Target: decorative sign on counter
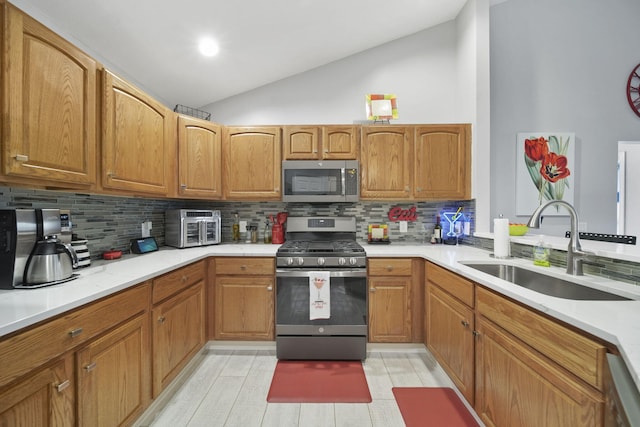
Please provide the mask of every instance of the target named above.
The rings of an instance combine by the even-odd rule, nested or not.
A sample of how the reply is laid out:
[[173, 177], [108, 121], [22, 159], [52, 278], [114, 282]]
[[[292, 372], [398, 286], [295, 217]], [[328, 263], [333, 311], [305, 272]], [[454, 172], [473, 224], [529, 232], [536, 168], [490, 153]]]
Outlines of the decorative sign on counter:
[[416, 205], [408, 209], [403, 209], [399, 206], [395, 206], [389, 210], [388, 215], [388, 219], [393, 222], [406, 221], [411, 222], [415, 222], [418, 218], [416, 209]]

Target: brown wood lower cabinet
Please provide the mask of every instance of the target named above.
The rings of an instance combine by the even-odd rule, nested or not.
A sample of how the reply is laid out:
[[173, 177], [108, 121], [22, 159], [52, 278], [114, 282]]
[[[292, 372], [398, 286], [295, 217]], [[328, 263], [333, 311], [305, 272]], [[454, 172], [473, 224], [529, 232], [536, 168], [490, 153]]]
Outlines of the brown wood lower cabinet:
[[42, 367], [37, 369], [25, 379], [7, 388], [0, 389], [0, 426], [49, 426], [54, 427], [75, 425], [75, 384], [73, 372], [73, 354], [68, 354]]
[[[173, 380], [192, 358], [205, 344], [205, 265], [202, 261], [174, 271], [158, 278], [153, 280], [153, 300], [157, 302], [161, 298], [165, 298], [153, 306], [152, 312], [153, 360], [153, 398], [157, 397], [164, 388]], [[174, 293], [167, 293], [170, 288]]]
[[151, 374], [151, 366], [149, 362], [149, 315], [145, 312], [127, 322], [81, 349], [77, 353], [76, 377], [78, 382], [78, 426], [111, 426], [131, 424], [144, 410], [151, 400], [150, 378]]
[[219, 340], [273, 340], [275, 327], [274, 311], [275, 277], [274, 258], [252, 258], [243, 257], [239, 258], [216, 258], [215, 309], [215, 338]]
[[604, 359], [607, 349], [606, 345], [573, 328], [472, 282], [428, 261], [426, 268], [427, 285], [426, 300], [426, 327], [425, 342], [435, 357], [467, 399], [487, 426], [507, 427], [514, 426], [602, 426], [604, 414], [603, 377]]
[[422, 303], [423, 299], [421, 281], [422, 260], [407, 258], [373, 258], [368, 260], [369, 314], [369, 334], [368, 338], [370, 342], [421, 342], [422, 332]]

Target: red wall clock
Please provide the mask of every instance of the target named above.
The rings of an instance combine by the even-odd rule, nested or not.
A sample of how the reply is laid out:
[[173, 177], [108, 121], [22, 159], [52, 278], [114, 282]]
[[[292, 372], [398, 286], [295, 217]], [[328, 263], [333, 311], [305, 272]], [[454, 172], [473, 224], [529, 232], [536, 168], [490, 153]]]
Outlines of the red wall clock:
[[631, 73], [628, 80], [627, 87], [627, 98], [630, 106], [633, 111], [640, 117], [640, 64], [638, 64]]

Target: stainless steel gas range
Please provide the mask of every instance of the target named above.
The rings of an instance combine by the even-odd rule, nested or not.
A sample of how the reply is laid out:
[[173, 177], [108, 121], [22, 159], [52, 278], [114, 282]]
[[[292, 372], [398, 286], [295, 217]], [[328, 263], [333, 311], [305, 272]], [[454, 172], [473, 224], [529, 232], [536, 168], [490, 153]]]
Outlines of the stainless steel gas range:
[[356, 242], [356, 217], [288, 217], [286, 241], [278, 250], [276, 256], [276, 291], [276, 342], [277, 358], [282, 359], [345, 360], [363, 360], [366, 356], [367, 328], [367, 296], [366, 255], [363, 247]]

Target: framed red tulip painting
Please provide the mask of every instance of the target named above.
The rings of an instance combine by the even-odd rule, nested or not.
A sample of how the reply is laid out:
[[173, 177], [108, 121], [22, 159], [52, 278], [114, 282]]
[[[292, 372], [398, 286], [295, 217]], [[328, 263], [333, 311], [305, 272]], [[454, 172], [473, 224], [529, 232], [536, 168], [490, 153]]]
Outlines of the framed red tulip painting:
[[[575, 154], [575, 133], [534, 132], [517, 133], [516, 186], [516, 216], [529, 216], [541, 204], [551, 200], [563, 200], [573, 205], [574, 200]], [[545, 211], [546, 215], [569, 215], [565, 208], [558, 208]]]

